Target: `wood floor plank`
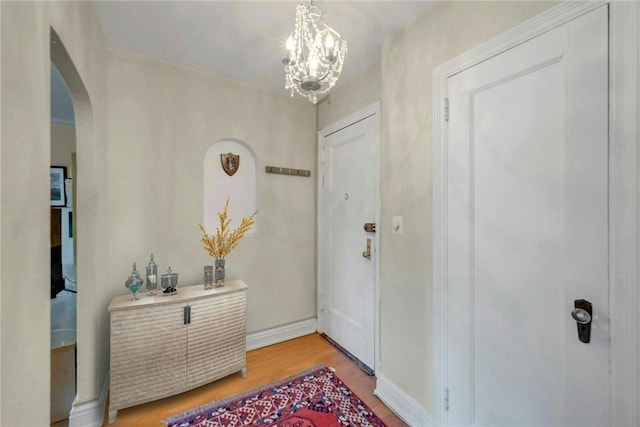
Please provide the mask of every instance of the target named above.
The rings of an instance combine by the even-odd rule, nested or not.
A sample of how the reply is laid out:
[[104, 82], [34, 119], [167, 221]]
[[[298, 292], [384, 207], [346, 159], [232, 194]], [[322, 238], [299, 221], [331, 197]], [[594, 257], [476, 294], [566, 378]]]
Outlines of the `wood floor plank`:
[[[312, 334], [303, 337], [248, 352], [247, 357], [248, 372], [246, 379], [237, 373], [194, 390], [154, 402], [120, 410], [115, 423], [110, 426], [118, 427], [161, 426], [164, 419], [195, 408], [296, 374], [302, 371], [321, 364], [335, 368], [338, 376], [390, 427], [403, 427], [407, 425], [385, 406], [373, 393], [375, 386], [375, 377], [369, 376], [358, 368], [355, 364], [318, 334]], [[109, 425], [105, 414], [105, 427]]]

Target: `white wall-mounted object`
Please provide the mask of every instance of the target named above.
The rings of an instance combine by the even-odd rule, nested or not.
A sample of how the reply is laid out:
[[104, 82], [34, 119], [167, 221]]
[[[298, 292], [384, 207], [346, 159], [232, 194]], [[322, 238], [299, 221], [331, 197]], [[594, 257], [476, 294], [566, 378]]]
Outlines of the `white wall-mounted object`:
[[401, 216], [393, 216], [392, 219], [392, 233], [395, 234], [402, 234], [404, 233], [403, 222], [403, 217]]
[[205, 291], [203, 285], [178, 287], [178, 294], [171, 296], [146, 296], [133, 302], [128, 295], [115, 297], [109, 306], [111, 325], [111, 353], [109, 422], [114, 422], [119, 409], [141, 404], [187, 391], [239, 371], [246, 375], [246, 284], [240, 280], [228, 281], [224, 287]]
[[[249, 217], [257, 208], [258, 193], [257, 188], [257, 178], [258, 164], [255, 153], [249, 145], [239, 140], [233, 139], [223, 139], [212, 144], [205, 153], [204, 166], [203, 225], [211, 234], [219, 225], [218, 212], [223, 211], [227, 198], [230, 199], [228, 211], [229, 218], [232, 219], [231, 228], [237, 227], [243, 217]], [[236, 171], [231, 177], [224, 171], [221, 161], [221, 154], [232, 153], [239, 156], [239, 163]], [[256, 217], [256, 222], [248, 234], [257, 233], [259, 217]]]

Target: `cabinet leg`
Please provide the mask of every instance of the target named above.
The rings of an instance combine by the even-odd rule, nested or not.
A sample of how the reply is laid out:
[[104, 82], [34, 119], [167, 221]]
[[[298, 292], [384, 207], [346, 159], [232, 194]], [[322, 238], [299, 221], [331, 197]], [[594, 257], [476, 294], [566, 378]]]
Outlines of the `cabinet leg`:
[[115, 422], [117, 415], [117, 409], [109, 408], [109, 424], [111, 424]]
[[247, 368], [245, 367], [241, 369], [241, 374], [243, 378], [246, 378], [247, 374]]

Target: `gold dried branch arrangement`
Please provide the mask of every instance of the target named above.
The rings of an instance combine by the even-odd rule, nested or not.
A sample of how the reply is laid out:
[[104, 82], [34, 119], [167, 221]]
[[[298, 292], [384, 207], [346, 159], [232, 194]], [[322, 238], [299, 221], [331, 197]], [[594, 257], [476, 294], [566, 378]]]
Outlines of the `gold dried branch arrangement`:
[[254, 218], [259, 210], [254, 211], [252, 215], [247, 218], [243, 217], [240, 225], [234, 230], [229, 230], [229, 225], [231, 221], [228, 217], [227, 209], [229, 202], [229, 198], [227, 198], [223, 212], [218, 212], [218, 216], [220, 221], [220, 226], [216, 228], [216, 233], [210, 236], [204, 226], [200, 223], [200, 228], [203, 234], [201, 241], [204, 245], [204, 249], [215, 259], [224, 259], [238, 244], [241, 239], [251, 228], [254, 223]]

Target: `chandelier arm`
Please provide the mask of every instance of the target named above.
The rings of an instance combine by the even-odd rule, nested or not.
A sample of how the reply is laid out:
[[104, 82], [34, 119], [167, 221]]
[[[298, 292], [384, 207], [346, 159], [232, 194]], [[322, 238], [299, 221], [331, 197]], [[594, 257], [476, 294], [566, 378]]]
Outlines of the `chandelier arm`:
[[295, 77], [293, 77], [290, 73], [290, 78], [293, 82], [301, 84], [302, 82], [302, 80]]
[[[320, 81], [321, 81], [327, 78], [327, 76], [328, 76], [334, 72], [335, 72], [334, 67], [330, 66], [328, 66], [327, 68], [326, 66], [326, 71], [320, 76], [316, 78]], [[296, 82], [301, 83], [303, 82], [303, 79], [299, 78], [292, 72], [288, 71], [288, 72], [285, 73], [292, 77], [290, 78]]]
[[321, 81], [323, 80], [330, 74], [331, 68], [327, 68], [326, 72], [320, 77], [318, 77], [318, 80]]

